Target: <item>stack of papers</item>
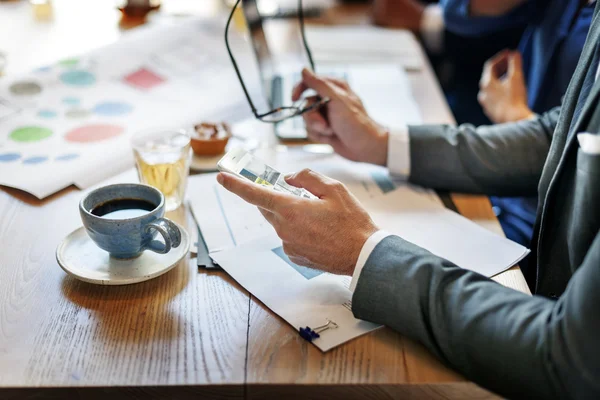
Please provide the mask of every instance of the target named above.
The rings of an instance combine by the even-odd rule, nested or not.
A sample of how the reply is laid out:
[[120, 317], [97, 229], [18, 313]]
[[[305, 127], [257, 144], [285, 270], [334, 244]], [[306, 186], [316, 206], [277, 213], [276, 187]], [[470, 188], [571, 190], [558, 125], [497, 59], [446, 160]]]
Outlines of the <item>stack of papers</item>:
[[[258, 210], [224, 189], [216, 181], [216, 174], [191, 177], [189, 189], [190, 203], [213, 259], [244, 287], [295, 328], [322, 326], [330, 320], [340, 325], [337, 329], [329, 331], [313, 342], [316, 346], [325, 351], [379, 327], [354, 319], [351, 309], [350, 277], [335, 276], [295, 265], [283, 253], [280, 242], [274, 230], [264, 219]], [[386, 170], [375, 166], [353, 163], [333, 154], [325, 154], [293, 148], [286, 151], [264, 151], [257, 156], [284, 173], [296, 171], [308, 166], [312, 169], [343, 182], [358, 199], [380, 228], [401, 237], [465, 268], [490, 277], [507, 269], [519, 262], [529, 251], [521, 246], [482, 228], [469, 220], [445, 208], [434, 192], [390, 179]]]
[[315, 60], [320, 63], [395, 63], [407, 69], [417, 70], [422, 68], [423, 64], [422, 55], [418, 41], [410, 31], [405, 30], [389, 29], [370, 26], [349, 26], [319, 27], [311, 26], [306, 28], [307, 39]]

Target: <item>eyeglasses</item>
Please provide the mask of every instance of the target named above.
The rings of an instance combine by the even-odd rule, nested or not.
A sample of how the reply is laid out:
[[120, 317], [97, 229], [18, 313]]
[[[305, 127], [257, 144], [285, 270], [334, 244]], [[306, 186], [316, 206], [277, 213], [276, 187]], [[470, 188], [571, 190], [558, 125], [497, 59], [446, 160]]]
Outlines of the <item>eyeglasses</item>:
[[[279, 107], [262, 114], [258, 112], [253, 102], [241, 75], [239, 67], [232, 53], [229, 43], [228, 35], [231, 22], [234, 16], [235, 12], [242, 0], [237, 0], [233, 7], [226, 24], [225, 31], [225, 42], [227, 50], [237, 76], [254, 115], [258, 120], [269, 123], [277, 123], [303, 114], [317, 109], [329, 102], [329, 98], [322, 98], [318, 96], [314, 96], [300, 99], [289, 106]], [[312, 55], [307, 42], [305, 32], [303, 7], [302, 0], [298, 0], [298, 11], [299, 21], [303, 45], [307, 54], [311, 69], [314, 71], [315, 67]]]

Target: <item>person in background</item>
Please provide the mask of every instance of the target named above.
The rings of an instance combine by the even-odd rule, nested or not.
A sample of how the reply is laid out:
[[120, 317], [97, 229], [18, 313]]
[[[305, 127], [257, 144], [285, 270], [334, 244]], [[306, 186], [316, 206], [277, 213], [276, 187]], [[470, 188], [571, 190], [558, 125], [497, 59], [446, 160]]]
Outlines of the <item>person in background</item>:
[[[515, 20], [527, 22], [527, 27], [520, 41], [517, 51], [504, 50], [486, 62], [481, 78], [479, 100], [491, 121], [495, 123], [511, 122], [532, 117], [534, 113], [541, 114], [559, 105], [575, 69], [591, 24], [595, 1], [583, 0], [555, 0], [550, 2], [537, 0], [518, 0], [504, 1], [482, 0], [469, 2], [468, 0], [444, 0], [442, 3], [445, 27], [450, 30], [465, 36], [477, 36], [503, 30], [513, 25]], [[477, 2], [477, 12], [472, 12]], [[471, 13], [467, 11], [471, 3]]]
[[[516, 0], [499, 2], [479, 0], [478, 14], [467, 13], [469, 2], [465, 0], [444, 0], [444, 22], [448, 29], [466, 36], [477, 36], [504, 29], [514, 23], [511, 19], [527, 20], [527, 27], [516, 51], [504, 50], [486, 62], [481, 77], [478, 99], [489, 119], [495, 123], [513, 122], [533, 117], [560, 105], [576, 66], [592, 21], [595, 2], [586, 0], [555, 0], [551, 2], [531, 0]], [[507, 237], [526, 246], [530, 246], [538, 203], [537, 196], [527, 197], [490, 197], [493, 207]], [[528, 263], [525, 259], [521, 266], [527, 269]]]
[[[446, 29], [464, 37], [476, 38], [505, 31], [523, 23], [527, 25], [516, 51], [505, 49], [485, 62], [479, 83], [477, 98], [486, 116], [494, 123], [511, 122], [534, 117], [559, 105], [573, 74], [591, 24], [594, 2], [586, 0], [555, 0], [551, 2], [532, 0], [495, 1], [491, 0], [442, 0], [439, 5], [425, 7], [421, 14], [422, 21], [432, 20], [432, 15], [442, 15], [441, 20]], [[525, 246], [530, 246], [538, 201], [537, 197], [513, 198], [491, 197], [492, 204], [507, 237]], [[417, 0], [401, 0], [397, 2], [388, 2], [384, 0], [390, 20], [395, 15], [392, 8], [412, 9], [405, 6], [409, 3], [416, 7]], [[481, 125], [475, 116], [475, 120], [462, 121]], [[437, 6], [439, 11], [426, 11]], [[428, 26], [433, 26], [433, 22], [423, 23]], [[528, 266], [526, 259], [521, 267]]]
[[412, 30], [422, 41], [457, 123], [470, 123], [481, 125], [490, 123], [477, 99], [479, 88], [479, 78], [485, 62], [490, 58], [505, 48], [515, 49], [526, 26], [523, 21], [505, 29], [486, 34], [465, 36], [448, 30], [445, 25], [442, 4], [432, 1], [410, 0], [374, 0], [372, 7], [372, 19], [375, 24], [386, 27]]

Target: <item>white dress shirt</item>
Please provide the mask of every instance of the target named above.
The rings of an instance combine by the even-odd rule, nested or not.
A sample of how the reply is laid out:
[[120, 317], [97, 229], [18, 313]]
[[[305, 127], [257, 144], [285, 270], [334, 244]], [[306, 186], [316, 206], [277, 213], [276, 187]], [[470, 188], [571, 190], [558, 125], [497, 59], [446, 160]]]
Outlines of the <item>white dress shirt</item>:
[[[388, 168], [389, 172], [397, 177], [407, 179], [410, 174], [410, 152], [409, 133], [408, 126], [404, 126], [390, 132], [388, 142]], [[391, 234], [381, 230], [371, 235], [362, 248], [351, 280], [350, 289], [353, 293], [355, 289], [361, 272], [369, 257], [374, 249], [382, 240], [391, 235]]]

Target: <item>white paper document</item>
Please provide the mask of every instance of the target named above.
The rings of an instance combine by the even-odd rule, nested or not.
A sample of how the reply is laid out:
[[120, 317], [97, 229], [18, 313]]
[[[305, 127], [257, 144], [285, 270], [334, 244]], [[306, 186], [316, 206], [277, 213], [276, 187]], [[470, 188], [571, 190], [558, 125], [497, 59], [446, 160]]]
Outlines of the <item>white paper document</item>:
[[313, 344], [323, 351], [327, 351], [341, 344], [381, 327], [382, 326], [354, 318], [351, 308], [352, 293], [348, 289], [350, 278], [326, 273], [297, 265], [291, 262], [283, 252], [281, 241], [272, 236], [256, 240], [239, 247], [213, 254], [213, 259], [230, 274], [233, 278], [262, 302], [296, 329], [308, 327], [312, 329], [325, 325], [330, 321], [336, 324], [338, 328], [322, 331], [319, 338], [312, 340]]
[[310, 26], [306, 28], [307, 39], [309, 43], [314, 57], [317, 63], [362, 63], [393, 62], [407, 69], [417, 70], [423, 67], [420, 46], [414, 35], [409, 31], [405, 30], [389, 29], [370, 26], [344, 26], [326, 27]]
[[238, 197], [233, 195], [216, 182], [216, 173], [192, 176], [189, 179], [188, 192], [187, 196], [194, 216], [202, 232], [209, 253], [217, 252], [246, 243], [266, 235], [276, 235], [273, 229], [256, 208], [250, 205]]
[[521, 261], [529, 252], [525, 247], [491, 232], [458, 214], [421, 195], [409, 186], [401, 186], [390, 195], [371, 199], [366, 207], [377, 226], [456, 264], [462, 268], [474, 271], [487, 277], [491, 277], [507, 269]]
[[[224, 21], [209, 21], [187, 18], [175, 24], [143, 27], [125, 35], [118, 42], [85, 55], [62, 60], [52, 65], [41, 67], [27, 74], [3, 78], [0, 84], [0, 184], [21, 189], [42, 198], [72, 184], [85, 188], [133, 166], [133, 156], [130, 143], [131, 135], [142, 130], [170, 127], [177, 128], [209, 119], [233, 122], [249, 117], [250, 111], [225, 48], [223, 37]], [[252, 49], [239, 32], [232, 30], [230, 37], [234, 52], [244, 66], [243, 74], [251, 91], [260, 95], [260, 80]]]
[[422, 124], [421, 112], [412, 92], [411, 85], [407, 74], [402, 67], [390, 63], [380, 64], [366, 64], [360, 65], [354, 65], [350, 67], [349, 85], [362, 101], [369, 116], [380, 124], [392, 128], [408, 125], [417, 125]]

